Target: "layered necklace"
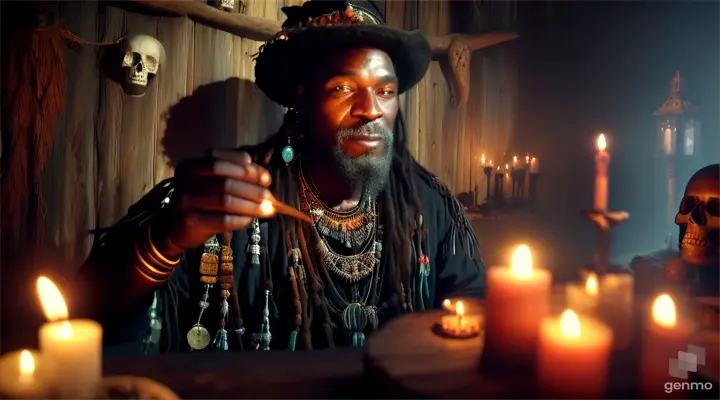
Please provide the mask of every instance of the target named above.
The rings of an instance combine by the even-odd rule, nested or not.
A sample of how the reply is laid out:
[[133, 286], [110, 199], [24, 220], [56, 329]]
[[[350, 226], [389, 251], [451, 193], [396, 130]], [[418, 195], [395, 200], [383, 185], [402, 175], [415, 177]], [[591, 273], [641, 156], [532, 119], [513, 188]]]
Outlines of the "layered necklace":
[[[300, 167], [299, 175], [301, 208], [313, 217], [312, 235], [316, 252], [320, 262], [321, 280], [326, 293], [328, 309], [340, 317], [346, 331], [350, 332], [353, 347], [363, 347], [365, 335], [361, 332], [370, 324], [374, 328], [378, 326], [377, 305], [379, 301], [382, 275], [379, 268], [382, 252], [382, 230], [378, 223], [377, 208], [374, 200], [364, 199], [355, 210], [347, 212], [339, 212], [326, 206], [320, 199], [316, 188], [305, 176]], [[338, 254], [328, 242], [328, 238], [335, 240], [347, 249], [360, 249], [349, 255]], [[341, 290], [334, 283], [331, 273], [346, 282], [349, 290]]]

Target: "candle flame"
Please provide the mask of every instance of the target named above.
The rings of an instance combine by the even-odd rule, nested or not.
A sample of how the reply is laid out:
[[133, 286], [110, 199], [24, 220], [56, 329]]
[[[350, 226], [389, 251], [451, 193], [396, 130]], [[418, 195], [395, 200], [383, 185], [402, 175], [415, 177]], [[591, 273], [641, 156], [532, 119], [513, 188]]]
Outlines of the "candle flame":
[[52, 322], [65, 320], [60, 327], [60, 331], [58, 331], [58, 337], [62, 339], [66, 339], [72, 336], [73, 332], [72, 326], [67, 320], [69, 317], [68, 309], [62, 295], [56, 285], [48, 278], [42, 276], [38, 278], [36, 286], [40, 300], [46, 319]]
[[530, 247], [528, 245], [522, 244], [517, 247], [514, 252], [512, 257], [511, 264], [511, 272], [517, 277], [526, 278], [532, 276], [532, 271], [533, 267], [532, 262], [532, 255]]
[[535, 163], [536, 161], [536, 157], [532, 157], [531, 159], [531, 163]]
[[516, 157], [515, 155], [513, 158], [513, 163], [517, 163], [518, 159], [517, 155]]
[[675, 326], [677, 322], [676, 308], [674, 302], [670, 296], [666, 294], [661, 294], [654, 300], [652, 308], [652, 315], [654, 322], [661, 326], [670, 328]]
[[484, 152], [481, 156], [481, 162], [484, 166], [486, 163], [486, 158]]
[[274, 207], [272, 203], [272, 201], [266, 199], [261, 202], [260, 207], [261, 212], [266, 215], [271, 215], [274, 211]]
[[579, 319], [576, 313], [570, 309], [566, 309], [561, 316], [560, 325], [561, 333], [563, 337], [570, 338], [577, 338], [581, 336], [581, 328]]
[[56, 321], [68, 319], [69, 317], [68, 309], [62, 295], [56, 285], [49, 279], [43, 276], [40, 276], [37, 281], [37, 289], [40, 300], [46, 319], [50, 321]]
[[445, 299], [442, 304], [442, 306], [445, 310], [450, 311], [454, 310], [453, 309], [451, 300], [447, 299]]
[[20, 353], [19, 368], [20, 374], [23, 376], [33, 375], [35, 370], [35, 360], [32, 354], [29, 350], [22, 350], [21, 355]]
[[530, 157], [528, 156], [526, 156], [525, 159], [526, 164], [529, 164], [530, 162]]
[[509, 164], [505, 164], [505, 169], [508, 170], [509, 168]]
[[600, 134], [597, 139], [597, 148], [599, 151], [603, 151], [606, 150], [607, 145], [606, 138], [604, 134]]
[[494, 165], [492, 160], [489, 160], [489, 165], [492, 166]]
[[455, 308], [456, 314], [459, 316], [463, 316], [464, 314], [464, 306], [462, 302], [463, 301], [458, 301]]
[[586, 281], [586, 292], [591, 295], [597, 295], [599, 290], [599, 285], [597, 276], [594, 273], [589, 275]]

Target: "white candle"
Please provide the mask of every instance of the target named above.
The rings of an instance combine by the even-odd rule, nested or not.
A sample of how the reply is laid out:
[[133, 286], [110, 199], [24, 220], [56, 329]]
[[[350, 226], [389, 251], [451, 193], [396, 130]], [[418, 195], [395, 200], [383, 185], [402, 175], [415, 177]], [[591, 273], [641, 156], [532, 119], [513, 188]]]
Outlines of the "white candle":
[[36, 360], [38, 359], [37, 352], [29, 350], [22, 350], [9, 353], [0, 358], [0, 396], [3, 398], [26, 399], [39, 399], [46, 398], [47, 394], [41, 381], [37, 369]]
[[82, 319], [68, 320], [68, 310], [62, 295], [52, 281], [44, 277], [40, 277], [37, 282], [37, 288], [46, 318], [50, 321], [42, 325], [39, 334], [39, 338], [43, 381], [55, 397], [64, 398], [97, 398], [102, 374], [102, 328], [97, 322]]
[[574, 310], [579, 313], [592, 316], [596, 315], [597, 309], [599, 302], [599, 284], [597, 276], [591, 273], [583, 284], [572, 283], [565, 286], [565, 290], [567, 307]]
[[612, 343], [612, 331], [602, 323], [589, 317], [579, 316], [568, 308], [560, 318], [547, 318], [542, 321], [539, 338], [538, 357], [538, 385], [543, 395], [558, 398], [604, 398]]
[[643, 339], [640, 371], [641, 375], [641, 394], [645, 398], [685, 397], [686, 393], [679, 391], [668, 394], [665, 390], [665, 385], [669, 383], [686, 381], [683, 377], [672, 376], [672, 360], [678, 360], [678, 352], [688, 352], [687, 346], [691, 333], [690, 323], [680, 323], [675, 304], [669, 295], [661, 293], [654, 301], [652, 305], [651, 318], [643, 334]]
[[604, 134], [600, 134], [597, 140], [597, 151], [595, 157], [595, 165], [596, 169], [595, 180], [594, 205], [594, 209], [599, 210], [607, 210], [608, 202], [608, 169], [610, 162], [610, 153], [606, 150], [607, 146], [606, 139]]
[[481, 164], [483, 167], [486, 166], [486, 158], [484, 152], [481, 156]]
[[551, 274], [546, 270], [533, 268], [532, 253], [528, 245], [519, 245], [514, 252], [510, 267], [490, 267], [487, 273], [486, 318], [486, 347], [488, 351], [508, 362], [533, 360], [536, 352], [537, 338], [540, 321], [548, 314], [551, 282]]

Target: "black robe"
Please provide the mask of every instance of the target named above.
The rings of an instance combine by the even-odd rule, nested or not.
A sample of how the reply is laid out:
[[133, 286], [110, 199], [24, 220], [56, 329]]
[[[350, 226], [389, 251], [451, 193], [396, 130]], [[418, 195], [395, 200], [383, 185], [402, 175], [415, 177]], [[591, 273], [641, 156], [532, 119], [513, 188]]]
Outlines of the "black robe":
[[[428, 290], [422, 290], [418, 262], [415, 266], [412, 292], [415, 311], [440, 307], [443, 300], [450, 297], [482, 298], [484, 294], [485, 272], [474, 235], [462, 209], [448, 190], [435, 179], [418, 175], [413, 177], [421, 203], [427, 255], [430, 261], [430, 272], [426, 279]], [[131, 309], [104, 315], [99, 318], [105, 329], [106, 354], [130, 354], [189, 350], [185, 335], [197, 321], [203, 286], [199, 280], [199, 260], [200, 250], [186, 253], [167, 284], [140, 301]], [[86, 298], [111, 291], [122, 296], [122, 281], [114, 271], [129, 267], [115, 249], [128, 248], [129, 239], [144, 231], [165, 203], [164, 199], [172, 194], [172, 179], [159, 184], [141, 200], [130, 208], [128, 215], [115, 226], [97, 234], [93, 250], [83, 270]], [[295, 328], [295, 312], [288, 268], [288, 253], [277, 218], [260, 221], [264, 257], [272, 268], [272, 288], [270, 312], [271, 349], [287, 349], [291, 333]], [[250, 337], [260, 331], [267, 284], [260, 268], [250, 265], [247, 254], [248, 230], [234, 232], [232, 243], [235, 280], [245, 331], [242, 339], [245, 351], [251, 348]], [[388, 246], [384, 246], [379, 268], [384, 276], [380, 301], [379, 324], [407, 311], [399, 300], [394, 286], [392, 254]], [[311, 334], [312, 349], [330, 346], [323, 331], [323, 318], [315, 311]], [[202, 323], [214, 336], [219, 318], [219, 299], [216, 294], [211, 300], [211, 306], [203, 315]], [[159, 345], [153, 346], [151, 322], [154, 316], [162, 324]], [[349, 334], [336, 327], [333, 341], [335, 346], [349, 345]], [[233, 326], [227, 326], [230, 350], [240, 348]], [[297, 337], [297, 350], [306, 348], [303, 338]]]

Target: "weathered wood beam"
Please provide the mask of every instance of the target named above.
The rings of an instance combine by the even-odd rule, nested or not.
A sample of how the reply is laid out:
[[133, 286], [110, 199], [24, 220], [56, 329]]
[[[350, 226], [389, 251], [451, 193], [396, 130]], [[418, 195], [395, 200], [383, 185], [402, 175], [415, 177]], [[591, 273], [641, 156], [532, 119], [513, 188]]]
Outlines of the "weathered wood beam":
[[493, 32], [484, 34], [470, 35], [452, 34], [444, 36], [432, 38], [430, 41], [434, 57], [442, 56], [446, 56], [449, 69], [449, 75], [445, 77], [450, 83], [454, 107], [466, 105], [469, 99], [470, 87], [471, 64], [472, 52], [478, 50], [516, 39], [519, 35], [509, 32]]
[[[265, 41], [271, 39], [280, 30], [281, 26], [279, 22], [269, 19], [250, 16], [238, 13], [228, 13], [196, 0], [129, 0], [129, 1], [160, 12], [181, 16], [185, 16], [196, 22], [242, 37], [259, 41]], [[495, 32], [486, 34], [470, 35], [454, 34], [428, 38], [434, 56], [447, 56], [450, 68], [449, 82], [453, 95], [455, 106], [466, 105], [469, 98], [470, 82], [470, 63], [472, 52], [501, 43], [513, 40], [519, 36], [515, 33]]]
[[265, 41], [270, 39], [282, 28], [280, 23], [270, 19], [250, 16], [238, 13], [231, 13], [222, 11], [202, 2], [195, 0], [128, 0], [131, 2], [142, 5], [153, 10], [180, 16], [186, 16], [196, 22], [242, 37], [258, 41]]

